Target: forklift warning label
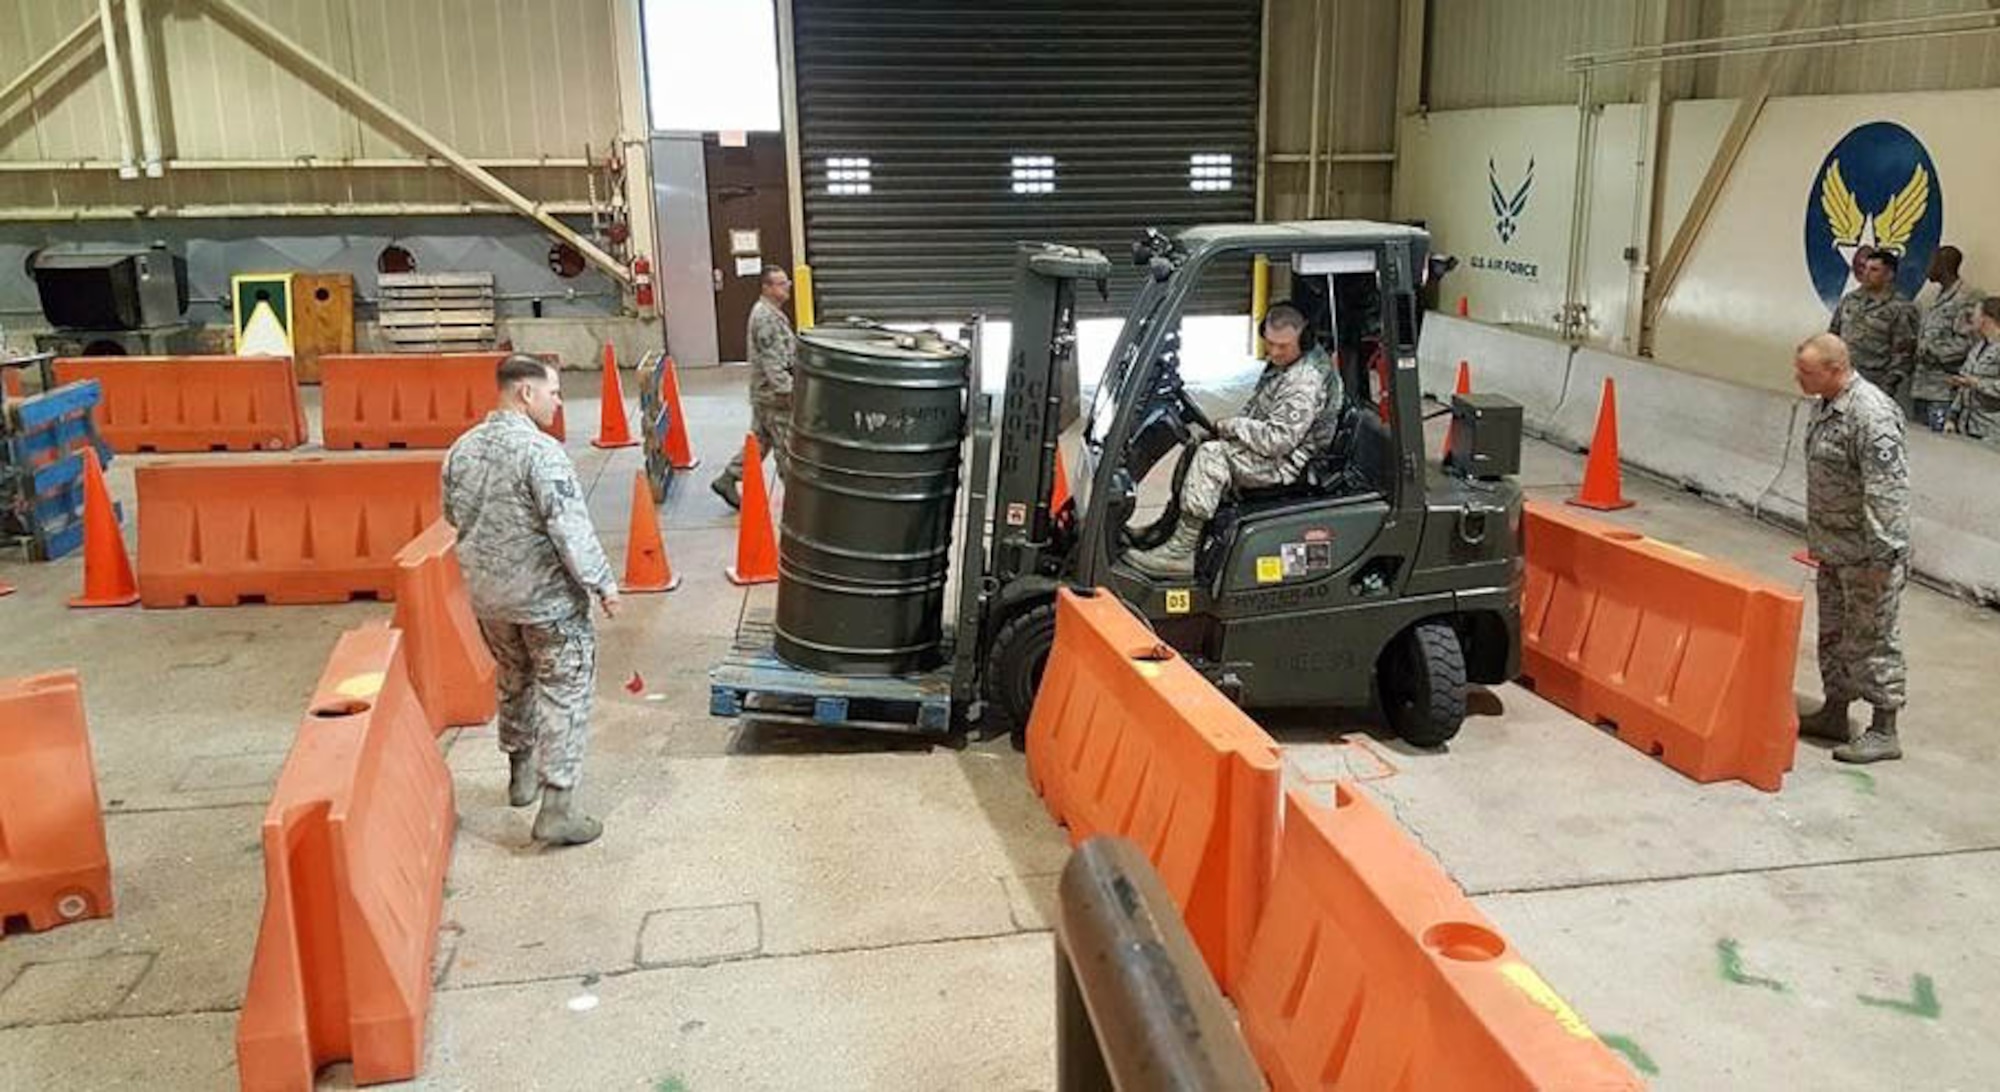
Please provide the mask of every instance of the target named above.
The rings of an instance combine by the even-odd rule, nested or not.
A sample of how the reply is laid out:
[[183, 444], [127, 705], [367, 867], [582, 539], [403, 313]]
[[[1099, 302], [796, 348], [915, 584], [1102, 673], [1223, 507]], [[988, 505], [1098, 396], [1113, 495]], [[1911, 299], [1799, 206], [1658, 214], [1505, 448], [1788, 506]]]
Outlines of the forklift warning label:
[[1191, 593], [1189, 589], [1170, 589], [1165, 592], [1165, 609], [1168, 614], [1184, 614], [1189, 613], [1191, 606]]
[[1027, 504], [1017, 502], [1009, 504], [1006, 511], [1006, 523], [1010, 526], [1025, 526], [1027, 522]]
[[[1285, 579], [1303, 577], [1315, 572], [1329, 571], [1332, 567], [1332, 544], [1325, 541], [1307, 541], [1295, 543], [1286, 543], [1281, 546], [1281, 576]], [[1260, 565], [1260, 583], [1262, 574]]]
[[1285, 576], [1282, 557], [1271, 555], [1256, 557], [1256, 579], [1259, 584], [1274, 583], [1280, 582]]

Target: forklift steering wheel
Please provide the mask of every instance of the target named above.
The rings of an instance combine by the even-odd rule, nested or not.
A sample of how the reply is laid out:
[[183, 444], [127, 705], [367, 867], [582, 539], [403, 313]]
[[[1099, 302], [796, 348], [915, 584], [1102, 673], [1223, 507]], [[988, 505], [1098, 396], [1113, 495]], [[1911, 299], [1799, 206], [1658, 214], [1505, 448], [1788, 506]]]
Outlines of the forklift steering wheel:
[[1183, 420], [1191, 422], [1202, 429], [1211, 439], [1219, 435], [1215, 426], [1183, 386], [1177, 386], [1175, 393], [1181, 407]]

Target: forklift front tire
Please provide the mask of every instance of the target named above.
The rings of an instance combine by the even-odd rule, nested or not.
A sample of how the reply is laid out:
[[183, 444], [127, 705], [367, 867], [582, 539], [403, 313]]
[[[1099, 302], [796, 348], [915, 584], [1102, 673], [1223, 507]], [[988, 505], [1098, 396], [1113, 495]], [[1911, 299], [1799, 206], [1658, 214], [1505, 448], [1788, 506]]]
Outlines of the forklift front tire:
[[1389, 724], [1402, 739], [1414, 746], [1432, 748], [1443, 746], [1459, 732], [1467, 708], [1467, 682], [1463, 648], [1453, 627], [1445, 621], [1420, 622], [1399, 636], [1384, 653], [1378, 666], [1378, 689]]
[[1036, 693], [1052, 648], [1055, 634], [1055, 611], [1053, 603], [1045, 603], [1018, 614], [1004, 625], [995, 637], [989, 656], [986, 679], [988, 699], [1005, 719], [1009, 727], [1010, 744], [1018, 751], [1025, 751], [1027, 727]]

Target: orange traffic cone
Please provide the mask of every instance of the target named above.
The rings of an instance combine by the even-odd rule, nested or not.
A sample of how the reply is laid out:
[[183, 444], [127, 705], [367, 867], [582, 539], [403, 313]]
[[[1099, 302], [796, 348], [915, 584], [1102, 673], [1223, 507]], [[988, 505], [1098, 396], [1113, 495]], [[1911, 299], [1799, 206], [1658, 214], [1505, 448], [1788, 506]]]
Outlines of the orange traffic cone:
[[621, 591], [628, 593], [668, 592], [677, 588], [681, 580], [672, 571], [650, 490], [643, 470], [635, 471], [624, 574], [620, 584]]
[[1064, 461], [1060, 451], [1055, 454], [1054, 481], [1050, 504], [1050, 512], [1052, 516], [1060, 511], [1069, 500], [1071, 495], [1067, 479]]
[[1622, 497], [1622, 472], [1619, 460], [1615, 387], [1613, 380], [1608, 377], [1604, 381], [1599, 415], [1587, 459], [1584, 477], [1579, 493], [1568, 500], [1570, 504], [1601, 511], [1621, 509], [1632, 506], [1633, 502]]
[[762, 455], [754, 434], [746, 434], [744, 453], [745, 473], [742, 484], [742, 508], [740, 513], [736, 563], [725, 571], [729, 581], [739, 585], [769, 583], [778, 580], [777, 548], [767, 492], [762, 471]]
[[[1472, 392], [1468, 361], [1462, 359], [1459, 363], [1454, 391], [1455, 395], [1468, 395]], [[1440, 461], [1449, 462], [1452, 448], [1451, 443], [1452, 427], [1448, 419]]]
[[636, 446], [637, 442], [632, 436], [623, 400], [614, 349], [610, 342], [605, 342], [603, 354], [603, 377], [601, 397], [601, 415], [599, 436], [592, 441], [593, 446], [601, 448], [618, 448]]
[[675, 362], [668, 356], [663, 367], [661, 382], [663, 399], [669, 411], [670, 422], [665, 451], [674, 470], [692, 470], [700, 464], [692, 452], [687, 417], [683, 409]]
[[139, 600], [138, 589], [95, 447], [87, 444], [84, 449], [84, 584], [82, 594], [68, 600], [69, 607], [111, 607], [131, 605]]
[[1469, 299], [1466, 295], [1461, 295], [1458, 300], [1456, 310], [1457, 317], [1464, 318], [1469, 317]]

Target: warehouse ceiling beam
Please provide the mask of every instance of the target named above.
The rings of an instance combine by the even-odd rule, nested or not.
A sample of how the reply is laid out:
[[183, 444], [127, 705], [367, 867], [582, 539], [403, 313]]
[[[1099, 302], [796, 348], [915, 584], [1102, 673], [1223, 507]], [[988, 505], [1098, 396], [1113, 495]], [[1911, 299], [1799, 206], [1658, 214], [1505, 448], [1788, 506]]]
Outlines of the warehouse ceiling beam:
[[211, 9], [262, 47], [352, 99], [408, 139], [420, 144], [447, 162], [454, 171], [519, 214], [530, 219], [571, 246], [621, 284], [630, 285], [632, 276], [627, 266], [580, 233], [557, 219], [545, 205], [529, 199], [351, 78], [293, 40], [234, 0], [205, 0]]
[[[1703, 231], [1768, 100], [1789, 53], [1772, 53], [1763, 57], [1755, 77], [1742, 96], [1719, 147], [1648, 285], [1644, 321], [1641, 330], [1641, 352], [1649, 352], [1660, 314]], [[1789, 34], [1801, 21], [1811, 0], [1794, 0], [1777, 33]], [[1581, 77], [1587, 81], [1590, 69], [1584, 69]]]
[[42, 80], [100, 34], [101, 26], [100, 15], [93, 14], [87, 17], [75, 28], [0, 87], [0, 107], [4, 107], [17, 96]]
[[162, 150], [158, 112], [158, 90], [151, 63], [151, 52], [141, 0], [124, 0], [128, 47], [131, 51], [132, 77], [131, 92], [138, 114], [141, 154], [144, 173], [149, 177], [157, 178], [163, 175]]

